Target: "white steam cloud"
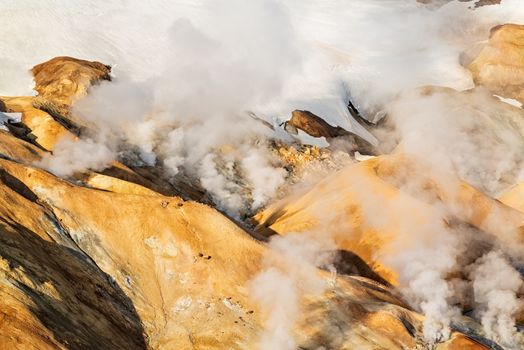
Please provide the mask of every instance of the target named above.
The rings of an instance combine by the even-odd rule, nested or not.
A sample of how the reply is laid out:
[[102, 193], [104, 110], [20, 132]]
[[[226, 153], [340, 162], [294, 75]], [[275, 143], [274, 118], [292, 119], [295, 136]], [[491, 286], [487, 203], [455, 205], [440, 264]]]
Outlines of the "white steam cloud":
[[45, 157], [35, 165], [45, 168], [59, 176], [68, 176], [78, 172], [82, 172], [88, 167], [92, 169], [104, 169], [117, 155], [104, 144], [90, 139], [83, 139], [73, 140], [69, 138], [61, 138], [56, 145], [56, 149], [51, 156]]
[[520, 274], [516, 269], [509, 264], [506, 257], [499, 251], [492, 251], [478, 259], [473, 267], [470, 274], [473, 281], [474, 299], [478, 306], [476, 309], [481, 321], [482, 325], [487, 336], [499, 342], [509, 349], [519, 349], [523, 342], [524, 338], [522, 334], [517, 333], [516, 324], [516, 314], [523, 309], [524, 301], [517, 296], [524, 291], [524, 283]]
[[306, 236], [302, 233], [287, 235], [283, 237], [274, 237], [269, 244], [271, 251], [264, 259], [264, 269], [251, 281], [250, 286], [251, 293], [261, 309], [266, 313], [265, 328], [260, 337], [257, 349], [262, 350], [268, 349], [281, 350], [296, 350], [297, 344], [294, 338], [294, 328], [299, 320], [301, 313], [301, 300], [307, 296], [319, 296], [327, 287], [327, 281], [318, 275], [317, 267], [329, 265], [333, 257], [328, 251], [333, 248], [332, 242], [328, 240], [318, 241], [312, 236]]
[[524, 180], [523, 164], [524, 160], [524, 112], [520, 109], [501, 103], [486, 90], [479, 89], [466, 93], [460, 93], [450, 89], [434, 89], [429, 88], [405, 94], [388, 106], [388, 112], [397, 128], [401, 143], [400, 147], [403, 152], [413, 154], [438, 167], [443, 168], [452, 173], [456, 173], [459, 177], [487, 193], [495, 196], [514, 183]]

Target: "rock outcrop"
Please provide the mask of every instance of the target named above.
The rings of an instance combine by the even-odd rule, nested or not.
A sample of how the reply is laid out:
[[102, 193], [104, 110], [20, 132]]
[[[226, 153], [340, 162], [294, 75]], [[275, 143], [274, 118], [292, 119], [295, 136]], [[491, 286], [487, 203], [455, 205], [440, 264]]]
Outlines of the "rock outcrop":
[[353, 144], [353, 148], [367, 154], [373, 154], [374, 152], [373, 146], [359, 136], [344, 129], [338, 126], [332, 126], [320, 117], [308, 111], [300, 110], [296, 110], [292, 112], [292, 118], [284, 123], [285, 130], [292, 134], [297, 134], [299, 129], [311, 136], [318, 138], [324, 137], [328, 140], [340, 137], [343, 137]]
[[332, 126], [322, 119], [309, 111], [296, 110], [292, 112], [292, 116], [290, 120], [285, 123], [286, 130], [292, 130], [289, 128], [296, 128], [301, 130], [314, 137], [320, 137], [331, 138], [343, 136], [350, 134], [349, 132], [342, 128], [337, 126], [337, 127]]
[[75, 139], [82, 129], [88, 127], [86, 122], [71, 115], [71, 108], [76, 101], [86, 95], [91, 87], [105, 81], [111, 81], [111, 67], [95, 61], [88, 61], [64, 56], [55, 58], [37, 65], [32, 69], [35, 85], [34, 90], [38, 91], [38, 96], [29, 98], [21, 103], [15, 100], [10, 102], [14, 107], [24, 113], [26, 121], [22, 120], [34, 131], [36, 136], [40, 138], [40, 145], [51, 151], [57, 140], [66, 136]]
[[0, 99], [8, 112], [17, 112], [22, 114], [21, 121], [27, 128], [31, 130], [31, 134], [35, 137], [35, 144], [47, 151], [52, 151], [58, 140], [64, 137], [68, 137], [71, 139], [76, 139], [75, 135], [53, 117], [52, 115], [41, 109], [34, 107], [34, 97], [0, 97]]
[[[475, 6], [478, 7], [490, 5], [495, 5], [500, 4], [502, 0], [478, 0], [475, 2]], [[461, 0], [464, 1], [466, 0]]]
[[512, 98], [524, 103], [524, 26], [515, 24], [505, 24], [492, 29], [489, 41], [479, 54], [468, 67], [472, 73], [475, 83], [486, 87], [495, 94], [508, 98]]
[[35, 83], [35, 89], [43, 100], [40, 100], [41, 107], [45, 107], [52, 113], [67, 116], [70, 108], [76, 100], [86, 95], [90, 87], [104, 80], [111, 81], [111, 67], [95, 61], [87, 61], [65, 56], [63, 57], [57, 57], [43, 63], [36, 65], [32, 70]]

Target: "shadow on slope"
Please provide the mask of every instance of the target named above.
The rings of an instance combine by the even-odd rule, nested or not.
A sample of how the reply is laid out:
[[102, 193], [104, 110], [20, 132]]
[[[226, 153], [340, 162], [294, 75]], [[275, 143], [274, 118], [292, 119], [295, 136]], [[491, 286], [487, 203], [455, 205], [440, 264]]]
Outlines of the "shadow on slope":
[[[3, 217], [0, 226], [0, 258], [3, 262], [0, 273], [5, 274], [11, 290], [6, 294], [15, 294], [22, 293], [29, 301], [26, 306], [38, 319], [44, 327], [51, 331], [55, 339], [67, 349], [147, 349], [146, 341], [141, 321], [132, 303], [113, 279], [91, 263], [85, 257], [75, 250], [44, 240], [27, 228]], [[1, 293], [7, 293], [2, 287]]]

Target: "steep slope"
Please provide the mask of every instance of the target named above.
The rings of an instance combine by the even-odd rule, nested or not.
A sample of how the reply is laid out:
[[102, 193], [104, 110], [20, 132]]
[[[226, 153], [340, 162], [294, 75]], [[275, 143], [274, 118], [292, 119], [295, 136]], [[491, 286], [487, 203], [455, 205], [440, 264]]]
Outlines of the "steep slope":
[[43, 349], [66, 348], [78, 349], [99, 348], [146, 348], [143, 329], [132, 303], [112, 279], [98, 268], [91, 258], [76, 249], [70, 239], [58, 236], [61, 228], [58, 220], [49, 209], [37, 201], [37, 197], [22, 183], [2, 168], [0, 217], [1, 293], [2, 326], [0, 343], [4, 349]]
[[[96, 131], [90, 129], [84, 120], [77, 118], [71, 114], [71, 108], [75, 101], [85, 96], [92, 85], [97, 84], [102, 80], [107, 79], [110, 69], [102, 63], [75, 59], [70, 57], [58, 57], [37, 65], [34, 70], [38, 82], [36, 88], [39, 92], [39, 96], [33, 97], [26, 96], [16, 97], [0, 96], [0, 101], [3, 111], [21, 113], [21, 121], [34, 137], [33, 144], [44, 150], [52, 152], [59, 141], [69, 140], [76, 142], [81, 131], [91, 133]], [[117, 161], [113, 161], [103, 172], [107, 176], [104, 181], [100, 181], [102, 174], [95, 175], [79, 176], [80, 180], [85, 181], [91, 186], [98, 188], [115, 187], [122, 187], [117, 178], [121, 178], [128, 182], [165, 194], [183, 194], [189, 197], [199, 198], [203, 196], [186, 183], [180, 183], [178, 189], [176, 189], [156, 174], [148, 169], [140, 169], [134, 170]], [[136, 190], [142, 191], [138, 188], [130, 184], [126, 187], [132, 187]], [[46, 153], [39, 153], [40, 158]], [[112, 181], [119, 184], [111, 184]]]
[[[427, 223], [435, 221], [447, 222], [458, 220], [490, 233], [505, 241], [522, 240], [520, 228], [524, 223], [524, 215], [505, 206], [476, 190], [468, 184], [452, 179], [446, 183], [430, 176], [432, 169], [405, 155], [390, 155], [377, 157], [358, 164], [351, 165], [322, 181], [312, 189], [284, 199], [270, 206], [253, 218], [258, 224], [256, 230], [265, 235], [294, 233], [299, 232], [315, 232], [320, 236], [334, 239], [338, 247], [355, 253], [370, 265], [380, 276], [395, 285], [398, 274], [393, 269], [382, 261], [381, 256], [401, 253], [402, 249], [407, 249], [410, 243], [416, 243], [418, 238], [409, 236], [418, 234], [422, 237], [427, 234], [433, 234], [446, 227], [436, 225], [436, 231], [431, 227], [427, 228]], [[441, 211], [440, 206], [453, 209]], [[500, 226], [499, 222], [505, 222], [504, 228]]]
[[[166, 346], [171, 342], [178, 342], [178, 348], [188, 347], [187, 325], [195, 322], [196, 313], [200, 310], [205, 316], [209, 302], [219, 302], [228, 296], [223, 294], [222, 298], [212, 298], [208, 293], [226, 294], [226, 286], [241, 285], [247, 278], [239, 268], [235, 274], [228, 273], [236, 259], [231, 256], [225, 257], [220, 254], [220, 240], [230, 232], [233, 236], [228, 239], [229, 252], [240, 251], [238, 265], [256, 267], [251, 261], [241, 261], [250, 255], [254, 259], [261, 254], [261, 248], [255, 244], [233, 224], [214, 211], [192, 203], [185, 203], [177, 198], [158, 198], [154, 196], [124, 195], [75, 187], [38, 170], [22, 167], [7, 161], [1, 167], [25, 183], [31, 193], [38, 193], [38, 201], [50, 209], [58, 227], [46, 229], [35, 224], [31, 229], [46, 234], [62, 234], [56, 239], [72, 246], [80, 254], [85, 254], [116, 281], [133, 300], [148, 332], [151, 336], [150, 345], [154, 344]], [[230, 316], [221, 302], [215, 309], [208, 325], [211, 329], [219, 329], [218, 325], [211, 327], [211, 323], [220, 321], [216, 313], [221, 311]], [[218, 243], [211, 245], [201, 242], [200, 234], [208, 230], [205, 240]], [[191, 306], [195, 308], [191, 313], [183, 312], [184, 317], [173, 317]], [[212, 334], [216, 342], [226, 344], [226, 340]], [[197, 333], [192, 335], [197, 343], [203, 335]], [[198, 218], [197, 222], [188, 222], [190, 217]], [[205, 253], [205, 257], [199, 257], [199, 253]], [[228, 333], [223, 337], [229, 337], [232, 333]], [[229, 293], [236, 294], [233, 289]], [[27, 221], [20, 217], [21, 222]]]

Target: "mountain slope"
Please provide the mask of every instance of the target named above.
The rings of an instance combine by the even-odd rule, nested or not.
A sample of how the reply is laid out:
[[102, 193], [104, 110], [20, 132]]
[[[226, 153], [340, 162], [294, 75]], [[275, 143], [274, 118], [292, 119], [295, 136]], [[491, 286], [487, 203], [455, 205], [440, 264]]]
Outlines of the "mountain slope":
[[[332, 274], [272, 249], [218, 211], [204, 204], [158, 193], [145, 182], [140, 186], [116, 175], [100, 177], [92, 172], [64, 180], [38, 167], [39, 160], [48, 151], [6, 132], [0, 132], [0, 139], [0, 272], [2, 325], [0, 332], [3, 347], [21, 349], [250, 349], [263, 340], [268, 331], [290, 327], [287, 342], [308, 350], [320, 347], [359, 349], [401, 349], [423, 346], [422, 325], [424, 318], [396, 296], [391, 287], [363, 277]], [[448, 341], [438, 344], [438, 349], [485, 349], [486, 341], [470, 328], [467, 336], [456, 330]], [[265, 297], [279, 305], [295, 305], [300, 311], [296, 318], [283, 324], [261, 300]], [[266, 275], [283, 277], [282, 283], [299, 286], [291, 296], [281, 289], [253, 283]], [[318, 280], [323, 287], [315, 292], [306, 286]], [[8, 108], [13, 108], [13, 99], [3, 98]], [[44, 131], [35, 141], [46, 136]]]

